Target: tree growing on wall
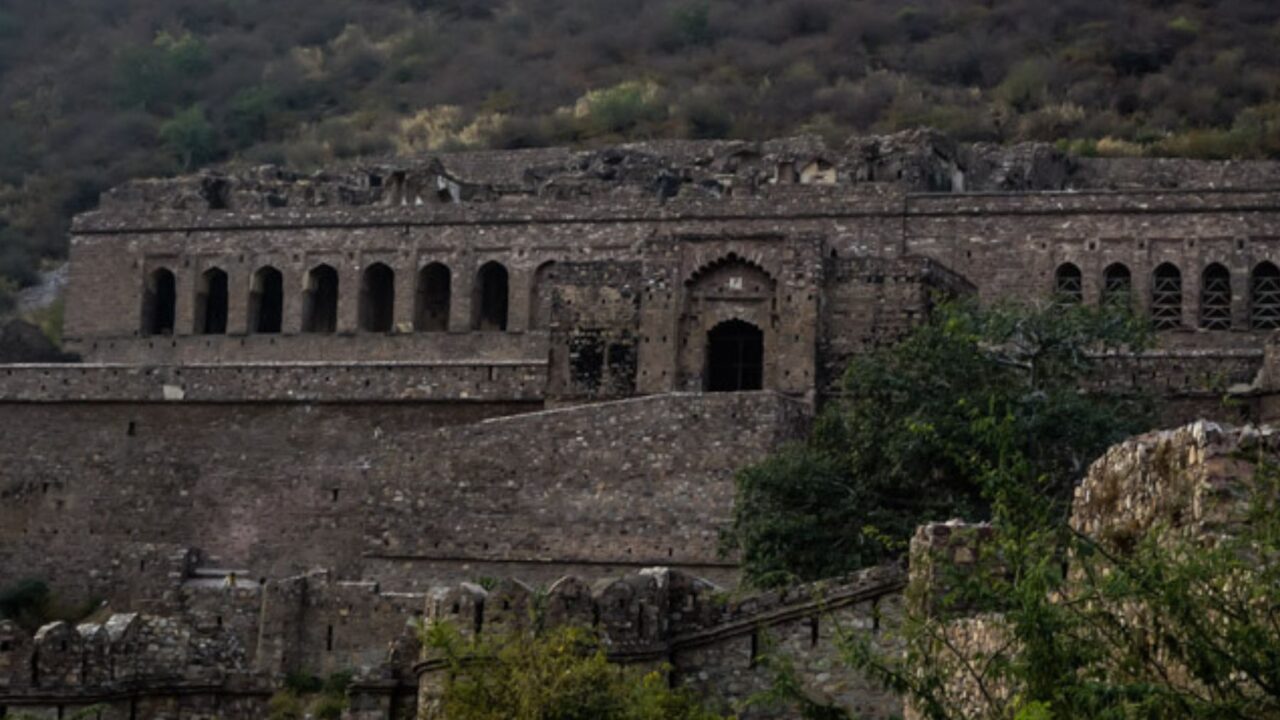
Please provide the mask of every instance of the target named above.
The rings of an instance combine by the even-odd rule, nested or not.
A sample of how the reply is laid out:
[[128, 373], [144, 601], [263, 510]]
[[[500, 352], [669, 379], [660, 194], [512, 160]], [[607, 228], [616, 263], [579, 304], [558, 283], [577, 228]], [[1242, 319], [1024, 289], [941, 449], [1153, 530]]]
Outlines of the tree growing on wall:
[[902, 552], [906, 540], [921, 522], [957, 517], [982, 520], [991, 510], [981, 487], [982, 470], [1010, 448], [992, 442], [986, 429], [995, 422], [1012, 424], [1016, 450], [1047, 483], [1043, 487], [1055, 508], [1063, 509], [1072, 482], [1110, 445], [1151, 426], [1154, 414], [1153, 400], [1130, 387], [1115, 393], [1100, 386], [1106, 352], [1144, 347], [1150, 337], [1144, 325], [1123, 309], [1051, 305], [1010, 305], [987, 308], [964, 302], [943, 305], [900, 343], [857, 358], [847, 370], [839, 396], [821, 411], [810, 437], [739, 473], [733, 523], [724, 538], [726, 548], [740, 551], [746, 580], [761, 587], [824, 578], [878, 563]]

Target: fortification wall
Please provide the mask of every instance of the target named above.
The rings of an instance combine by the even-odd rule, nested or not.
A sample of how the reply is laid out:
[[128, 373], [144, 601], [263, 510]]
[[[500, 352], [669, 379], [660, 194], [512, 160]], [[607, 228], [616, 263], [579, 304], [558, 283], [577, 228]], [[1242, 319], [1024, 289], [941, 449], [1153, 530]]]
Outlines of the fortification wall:
[[808, 411], [804, 404], [769, 393], [663, 396], [492, 419], [531, 409], [527, 402], [260, 401], [218, 404], [198, 401], [1, 402], [0, 422], [6, 429], [0, 463], [6, 470], [0, 488], [0, 577], [44, 576], [70, 596], [148, 598], [167, 581], [166, 558], [178, 547], [200, 547], [215, 563], [248, 569], [254, 578], [291, 575], [316, 566], [332, 568], [341, 578], [381, 580], [388, 589], [510, 573], [536, 580], [573, 570], [592, 577], [659, 562], [728, 580], [735, 565], [717, 554], [718, 528], [731, 511], [733, 471], [803, 431]]
[[[437, 402], [461, 405], [480, 402], [540, 405], [546, 382], [546, 367], [544, 362], [494, 362], [386, 363], [370, 362], [326, 363], [273, 363], [205, 365], [117, 365], [87, 364], [49, 365], [13, 365], [0, 367], [0, 388], [5, 403], [87, 403], [171, 401], [226, 403], [333, 401], [364, 403]], [[476, 415], [461, 413], [463, 422]]]

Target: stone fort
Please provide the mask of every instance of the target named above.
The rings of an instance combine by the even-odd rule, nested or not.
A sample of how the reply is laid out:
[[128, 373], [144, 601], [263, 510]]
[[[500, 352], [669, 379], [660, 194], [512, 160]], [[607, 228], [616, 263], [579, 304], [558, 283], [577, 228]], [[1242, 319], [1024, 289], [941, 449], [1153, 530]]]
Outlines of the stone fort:
[[[79, 362], [0, 366], [0, 579], [45, 578], [62, 599], [106, 601], [115, 615], [96, 624], [48, 626], [32, 637], [0, 624], [0, 711], [48, 713], [106, 702], [103, 717], [258, 717], [275, 680], [290, 672], [359, 671], [353, 717], [412, 717], [430, 674], [406, 622], [450, 615], [514, 623], [538, 586], [561, 616], [599, 622], [619, 660], [672, 663], [674, 676], [732, 700], [756, 688], [759, 627], [776, 627], [822, 671], [829, 635], [818, 608], [871, 628], [901, 605], [902, 568], [877, 568], [819, 591], [803, 588], [726, 604], [713, 588], [735, 585], [736, 560], [718, 549], [738, 468], [801, 436], [852, 356], [899, 337], [944, 297], [1130, 303], [1158, 329], [1152, 351], [1109, 359], [1109, 384], [1153, 388], [1169, 398], [1169, 424], [1201, 417], [1254, 420], [1273, 417], [1271, 335], [1280, 325], [1280, 163], [1076, 158], [1044, 145], [965, 145], [924, 130], [833, 145], [808, 137], [765, 142], [654, 142], [597, 150], [548, 149], [373, 160], [305, 176], [270, 167], [132, 183], [111, 191], [73, 226], [64, 343]], [[863, 680], [846, 678], [822, 691], [878, 717], [900, 712], [900, 704]]]

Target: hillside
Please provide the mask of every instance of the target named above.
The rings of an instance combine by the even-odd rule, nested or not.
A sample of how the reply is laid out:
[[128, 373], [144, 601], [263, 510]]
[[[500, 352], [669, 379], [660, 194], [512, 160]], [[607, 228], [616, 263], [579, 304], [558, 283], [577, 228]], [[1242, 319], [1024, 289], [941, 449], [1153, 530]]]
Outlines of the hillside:
[[132, 177], [170, 175], [214, 162], [287, 164], [304, 170], [357, 154], [467, 147], [516, 147], [657, 137], [761, 138], [804, 131], [831, 136], [931, 125], [965, 140], [1049, 140], [1082, 154], [1280, 157], [1280, 9], [1274, 0], [1215, 2], [1064, 0], [1050, 4], [1031, 0], [634, 0], [368, 0], [66, 0], [54, 6], [35, 0], [8, 0], [0, 9], [0, 312], [17, 286], [34, 282], [39, 259], [64, 255], [67, 221], [92, 206], [103, 189]]

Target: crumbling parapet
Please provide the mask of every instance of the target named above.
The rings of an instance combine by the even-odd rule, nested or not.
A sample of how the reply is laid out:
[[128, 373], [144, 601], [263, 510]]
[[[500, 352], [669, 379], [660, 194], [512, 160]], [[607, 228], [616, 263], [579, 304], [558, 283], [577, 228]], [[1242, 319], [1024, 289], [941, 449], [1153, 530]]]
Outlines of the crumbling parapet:
[[1269, 427], [1244, 426], [1239, 428], [1201, 421], [1175, 429], [1145, 434], [1115, 446], [1091, 466], [1083, 482], [1076, 488], [1070, 523], [1075, 530], [1115, 549], [1123, 550], [1157, 527], [1194, 534], [1225, 532], [1244, 518], [1251, 481], [1260, 461], [1280, 458], [1280, 433]]
[[[514, 581], [504, 581], [488, 591], [470, 583], [434, 590], [427, 599], [426, 622], [448, 622], [465, 637], [503, 633], [522, 628], [570, 625], [594, 628], [610, 661], [668, 671], [673, 681], [708, 696], [739, 703], [771, 686], [775, 675], [763, 661], [777, 635], [777, 651], [786, 654], [815, 698], [855, 709], [861, 717], [892, 717], [901, 713], [901, 701], [869, 679], [841, 665], [838, 638], [843, 631], [856, 630], [876, 635], [896, 624], [905, 577], [899, 565], [871, 568], [841, 579], [734, 597], [704, 580], [662, 567], [588, 585], [578, 578], [562, 578], [541, 595]], [[445, 682], [445, 662], [428, 646], [418, 667], [418, 705], [426, 718], [436, 718]], [[742, 717], [790, 717], [776, 708], [754, 708]]]
[[974, 599], [965, 595], [960, 586], [985, 573], [999, 573], [998, 560], [992, 553], [996, 536], [995, 529], [989, 523], [971, 524], [956, 519], [945, 523], [932, 523], [919, 527], [911, 540], [909, 553], [910, 567], [907, 594], [909, 611], [920, 617], [949, 617], [969, 615], [983, 610], [974, 606]]

